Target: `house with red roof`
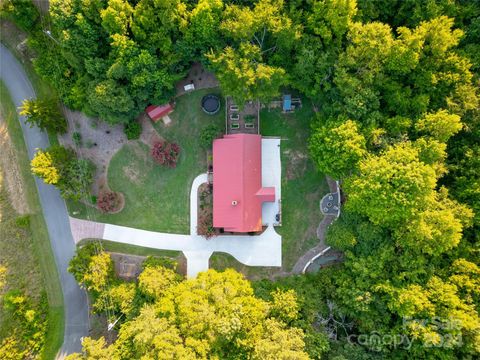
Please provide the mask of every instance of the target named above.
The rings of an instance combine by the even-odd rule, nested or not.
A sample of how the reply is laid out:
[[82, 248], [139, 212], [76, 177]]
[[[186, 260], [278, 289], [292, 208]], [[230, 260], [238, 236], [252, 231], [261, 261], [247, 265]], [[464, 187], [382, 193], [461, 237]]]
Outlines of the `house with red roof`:
[[276, 202], [275, 187], [262, 187], [262, 139], [260, 135], [254, 134], [232, 134], [213, 141], [213, 226], [228, 232], [244, 233], [249, 232], [257, 232], [262, 230], [262, 205], [266, 202]]

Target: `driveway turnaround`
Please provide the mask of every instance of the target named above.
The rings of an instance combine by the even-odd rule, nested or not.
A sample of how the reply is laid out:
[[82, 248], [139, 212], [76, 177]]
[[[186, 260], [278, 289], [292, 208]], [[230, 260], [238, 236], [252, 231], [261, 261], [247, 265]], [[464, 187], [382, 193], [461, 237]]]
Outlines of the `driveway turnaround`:
[[[162, 233], [115, 225], [70, 218], [72, 231], [75, 242], [94, 238], [157, 249], [182, 251], [187, 259], [187, 277], [194, 277], [200, 272], [209, 269], [209, 259], [213, 252], [223, 252], [231, 255], [241, 263], [251, 266], [275, 266], [280, 267], [282, 263], [281, 242], [281, 236], [275, 231], [274, 227], [277, 223], [276, 216], [279, 212], [279, 200], [269, 206], [264, 204], [262, 210], [262, 219], [267, 228], [263, 233], [254, 236], [244, 235], [222, 235], [207, 239], [197, 233], [198, 188], [208, 181], [207, 174], [201, 174], [194, 179], [190, 195], [190, 234], [180, 234]], [[263, 186], [274, 186], [276, 194], [280, 195], [281, 178], [280, 143], [280, 139], [262, 139], [262, 153], [269, 153], [262, 157], [262, 170]]]
[[[75, 244], [72, 237], [66, 206], [58, 191], [53, 186], [45, 185], [40, 179], [35, 179], [43, 212], [60, 278], [65, 308], [65, 323], [64, 342], [57, 357], [60, 359], [73, 352], [81, 351], [81, 337], [88, 336], [89, 329], [88, 306], [86, 293], [81, 290], [73, 277], [67, 270], [68, 264], [75, 251]], [[0, 76], [7, 87], [14, 103], [18, 108], [22, 103], [24, 99], [35, 98], [34, 90], [22, 67], [6, 47], [0, 44]], [[32, 158], [37, 148], [44, 148], [49, 146], [49, 141], [47, 135], [36, 127], [31, 128], [25, 124], [24, 116], [19, 116], [26, 144], [30, 158]]]

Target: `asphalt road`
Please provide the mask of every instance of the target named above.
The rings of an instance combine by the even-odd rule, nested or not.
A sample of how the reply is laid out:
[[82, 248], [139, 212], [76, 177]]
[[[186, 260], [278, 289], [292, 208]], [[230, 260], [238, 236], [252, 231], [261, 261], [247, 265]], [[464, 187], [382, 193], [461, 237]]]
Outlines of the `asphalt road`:
[[[64, 342], [57, 356], [58, 360], [73, 352], [81, 351], [81, 337], [88, 335], [89, 327], [88, 306], [86, 293], [80, 288], [71, 274], [67, 272], [68, 263], [75, 251], [75, 246], [72, 236], [66, 206], [58, 191], [52, 185], [45, 185], [40, 179], [35, 179], [43, 211], [49, 234], [54, 256], [61, 282], [65, 308], [65, 323]], [[16, 106], [20, 106], [24, 99], [35, 97], [35, 92], [22, 66], [4, 45], [0, 43], [0, 76], [7, 87]], [[30, 158], [32, 158], [37, 148], [44, 148], [49, 146], [49, 141], [46, 133], [35, 127], [31, 128], [24, 123], [24, 116], [19, 116], [25, 140]]]

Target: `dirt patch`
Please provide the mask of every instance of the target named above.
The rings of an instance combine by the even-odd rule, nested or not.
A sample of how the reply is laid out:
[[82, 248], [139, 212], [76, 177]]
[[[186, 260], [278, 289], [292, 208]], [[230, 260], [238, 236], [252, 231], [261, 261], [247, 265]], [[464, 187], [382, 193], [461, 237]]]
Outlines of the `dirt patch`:
[[140, 141], [141, 141], [150, 147], [153, 146], [154, 143], [163, 141], [164, 140], [158, 133], [154, 127], [151, 121], [148, 117], [147, 115], [143, 114], [138, 117], [138, 120], [142, 127], [142, 132], [140, 137]]
[[307, 155], [299, 151], [285, 150], [286, 164], [286, 176], [287, 180], [292, 180], [303, 176], [306, 170], [308, 157]]
[[211, 88], [218, 87], [219, 85], [218, 81], [213, 73], [211, 73], [204, 69], [200, 63], [193, 63], [187, 75], [183, 80], [179, 81], [176, 85], [176, 97], [183, 95], [185, 93], [184, 86], [187, 85], [192, 84], [195, 86], [195, 90], [206, 88]]
[[27, 203], [25, 185], [23, 181], [14, 147], [10, 138], [7, 127], [1, 114], [0, 115], [0, 167], [3, 171], [3, 176], [4, 184], [9, 196], [10, 202], [17, 213], [21, 215], [28, 214], [30, 210]]
[[[70, 110], [64, 107], [64, 113], [68, 123], [68, 129], [67, 133], [59, 137], [60, 143], [63, 145], [74, 149], [79, 157], [88, 159], [94, 163], [97, 167], [92, 188], [92, 193], [97, 196], [100, 189], [100, 185], [106, 185], [106, 174], [109, 162], [113, 156], [127, 141], [126, 137], [123, 132], [123, 125], [117, 125], [113, 126], [97, 119], [91, 118], [80, 112]], [[76, 135], [77, 141], [73, 140]]]
[[128, 166], [124, 166], [122, 169], [123, 174], [133, 183], [137, 185], [143, 184], [142, 177], [138, 169], [135, 168], [135, 166], [130, 165]]
[[131, 255], [121, 253], [109, 252], [114, 263], [116, 275], [125, 280], [133, 280], [138, 277], [142, 270], [142, 266], [143, 262], [146, 258], [145, 256]]

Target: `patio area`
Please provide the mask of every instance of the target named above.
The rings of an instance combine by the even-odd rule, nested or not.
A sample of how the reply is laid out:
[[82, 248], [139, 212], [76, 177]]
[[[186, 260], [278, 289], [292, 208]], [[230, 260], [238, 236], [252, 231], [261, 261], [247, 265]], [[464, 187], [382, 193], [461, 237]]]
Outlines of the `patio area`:
[[258, 101], [249, 101], [244, 105], [243, 109], [236, 105], [231, 97], [226, 97], [226, 134], [237, 134], [241, 133], [246, 134], [259, 134], [259, 115], [260, 105]]

